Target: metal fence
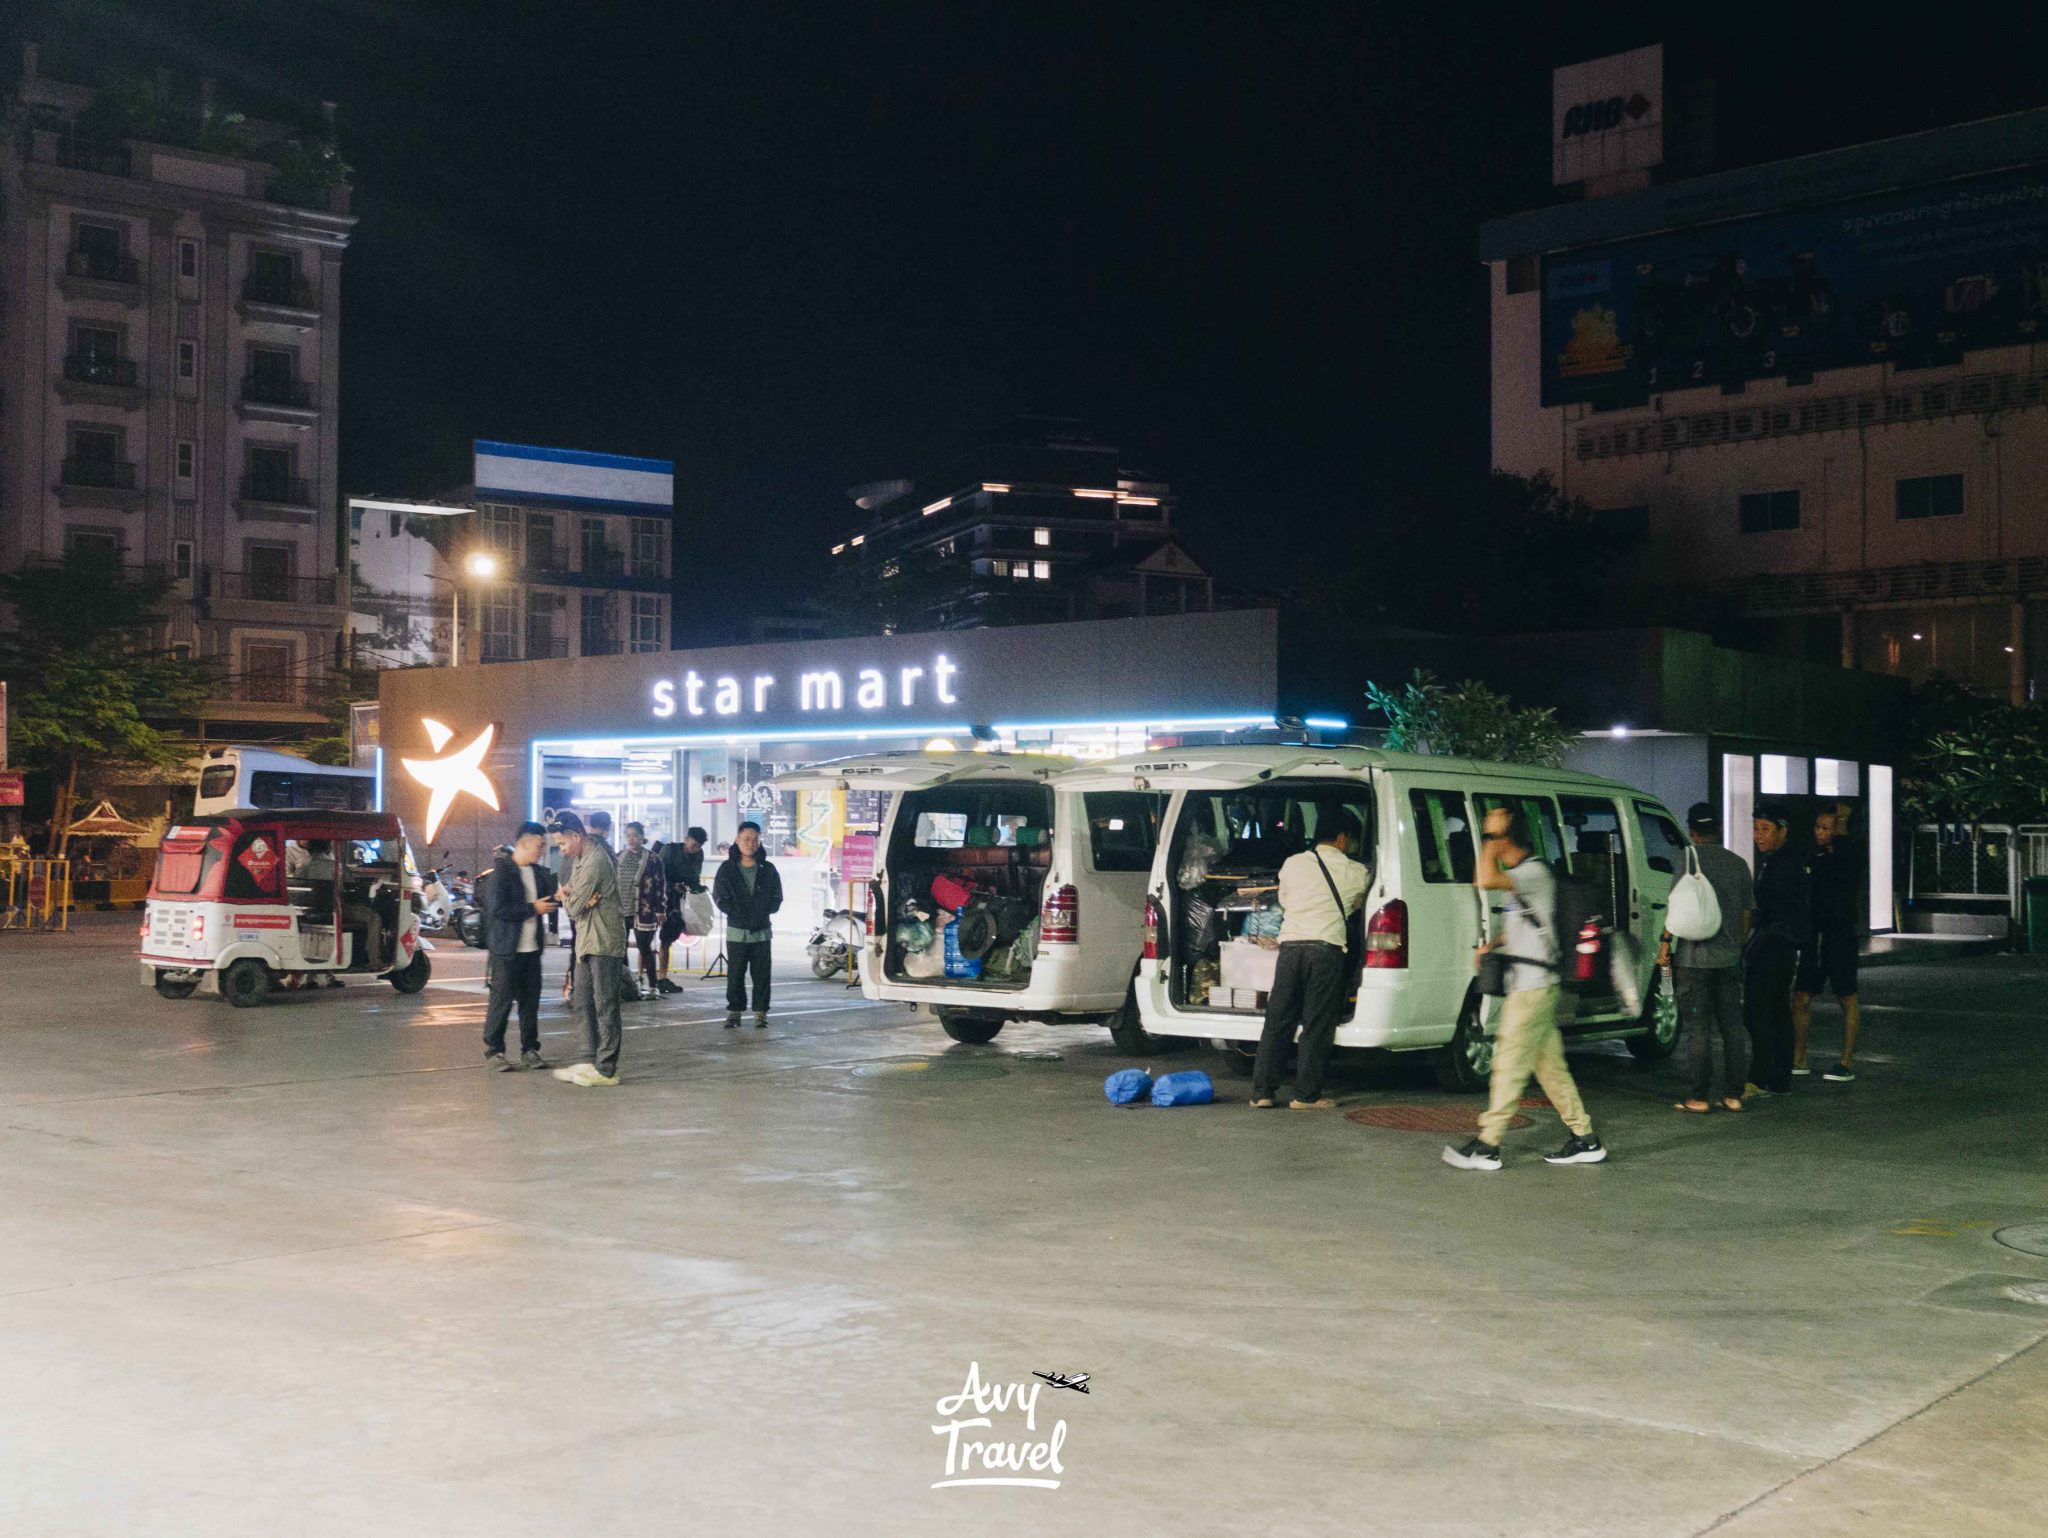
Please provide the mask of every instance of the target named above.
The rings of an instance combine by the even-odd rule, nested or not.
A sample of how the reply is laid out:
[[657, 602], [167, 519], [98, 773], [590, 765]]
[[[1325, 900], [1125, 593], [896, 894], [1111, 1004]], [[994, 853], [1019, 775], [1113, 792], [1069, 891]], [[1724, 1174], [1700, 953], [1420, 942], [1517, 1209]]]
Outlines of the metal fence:
[[1960, 824], [1925, 824], [1915, 828], [1910, 855], [1909, 890], [1913, 898], [1938, 898], [2000, 908], [2018, 923], [2022, 915], [2021, 898], [2024, 883], [2030, 876], [2048, 876], [2048, 825]]
[[70, 864], [69, 860], [19, 857], [0, 852], [0, 928], [33, 931], [59, 931], [67, 929], [72, 904]]

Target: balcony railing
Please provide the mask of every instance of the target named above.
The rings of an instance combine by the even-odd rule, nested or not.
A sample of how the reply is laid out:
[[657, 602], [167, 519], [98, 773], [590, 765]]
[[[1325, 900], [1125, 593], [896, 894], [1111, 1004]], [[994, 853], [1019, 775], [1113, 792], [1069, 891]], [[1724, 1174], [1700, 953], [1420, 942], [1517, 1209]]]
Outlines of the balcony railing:
[[318, 300], [311, 286], [302, 278], [295, 276], [274, 277], [252, 274], [245, 278], [242, 289], [242, 298], [245, 303], [303, 310], [318, 309]]
[[240, 497], [245, 500], [286, 504], [297, 506], [312, 506], [311, 482], [303, 478], [254, 474], [242, 476]]
[[313, 390], [309, 384], [298, 380], [250, 374], [243, 378], [241, 390], [243, 401], [256, 404], [310, 410], [314, 404]]
[[132, 462], [94, 458], [67, 458], [62, 463], [62, 483], [69, 486], [123, 490], [134, 490], [137, 482], [137, 466]]
[[213, 596], [224, 599], [308, 605], [333, 605], [336, 601], [336, 581], [331, 575], [306, 577], [266, 572], [213, 572], [208, 575]]
[[138, 362], [132, 359], [95, 354], [72, 354], [65, 357], [63, 368], [63, 378], [75, 382], [123, 388], [136, 388], [139, 382]]
[[66, 272], [71, 277], [128, 284], [140, 284], [138, 264], [133, 258], [75, 249], [67, 253]]

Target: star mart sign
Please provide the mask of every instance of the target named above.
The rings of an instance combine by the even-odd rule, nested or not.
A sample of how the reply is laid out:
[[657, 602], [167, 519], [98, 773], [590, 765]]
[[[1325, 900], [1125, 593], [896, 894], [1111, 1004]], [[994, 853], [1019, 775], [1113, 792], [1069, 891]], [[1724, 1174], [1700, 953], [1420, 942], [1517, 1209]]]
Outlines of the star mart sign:
[[693, 667], [676, 677], [657, 678], [650, 687], [651, 715], [658, 720], [696, 720], [709, 724], [752, 723], [763, 719], [832, 721], [861, 718], [893, 711], [958, 705], [961, 668], [944, 652], [913, 666], [797, 669], [788, 677], [762, 672], [704, 675]]

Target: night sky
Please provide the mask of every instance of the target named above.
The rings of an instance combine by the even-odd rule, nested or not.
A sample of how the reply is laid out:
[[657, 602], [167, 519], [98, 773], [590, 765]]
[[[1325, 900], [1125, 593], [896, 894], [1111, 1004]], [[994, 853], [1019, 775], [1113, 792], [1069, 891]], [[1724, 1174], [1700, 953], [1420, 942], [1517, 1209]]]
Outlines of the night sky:
[[1284, 584], [1330, 542], [1370, 538], [1380, 497], [1484, 462], [1484, 297], [1474, 240], [1482, 218], [1549, 200], [1549, 69], [1661, 39], [1670, 80], [1718, 78], [1723, 166], [2048, 103], [2048, 22], [1980, 12], [1892, 26], [1870, 11], [1754, 10], [1658, 24], [1640, 9], [1244, 4], [411, 4], [390, 0], [17, 0], [0, 24], [11, 74], [23, 35], [45, 41], [45, 73], [75, 75], [82, 59], [219, 77], [224, 97], [259, 111], [276, 99], [338, 101], [361, 221], [344, 268], [343, 490], [419, 493], [464, 479], [473, 435], [674, 457], [682, 564], [703, 585], [773, 605], [816, 577], [828, 542], [853, 523], [846, 485], [916, 470], [993, 421], [1023, 411], [1086, 416], [1182, 491], [1189, 543], [1210, 565]]

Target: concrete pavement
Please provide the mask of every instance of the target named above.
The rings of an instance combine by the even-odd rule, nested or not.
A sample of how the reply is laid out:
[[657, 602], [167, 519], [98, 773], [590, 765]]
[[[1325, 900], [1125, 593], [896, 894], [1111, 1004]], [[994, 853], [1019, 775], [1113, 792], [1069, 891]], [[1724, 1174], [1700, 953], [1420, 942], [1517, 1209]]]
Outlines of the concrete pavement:
[[[1010, 1026], [990, 1047], [955, 1047], [928, 1021], [783, 972], [775, 1027], [724, 1033], [716, 983], [630, 1011], [623, 1087], [605, 1092], [479, 1069], [480, 957], [443, 947], [436, 986], [409, 1000], [378, 984], [238, 1012], [208, 1000], [169, 1003], [134, 984], [126, 925], [43, 939], [0, 937], [0, 1232], [0, 1530], [10, 1534], [634, 1534], [758, 1527], [778, 1534], [1021, 1533], [1083, 1521], [1098, 1534], [2016, 1534], [2039, 1525], [2048, 1308], [2011, 1295], [2048, 1279], [2048, 1261], [1994, 1237], [2048, 1219], [2047, 1155], [2036, 1121], [2048, 966], [2015, 957], [1886, 970], [1867, 978], [1865, 1074], [1736, 1116], [1672, 1113], [1673, 1079], [1603, 1047], [1572, 1059], [1613, 1161], [1560, 1171], [1537, 1159], [1562, 1133], [1540, 1110], [1497, 1176], [1453, 1173], [1436, 1158], [1445, 1136], [1366, 1129], [1337, 1115], [1249, 1114], [1230, 1079], [1216, 1108], [1111, 1110], [1099, 1083], [1122, 1059], [1099, 1031]], [[1011, 1399], [963, 1435], [1029, 1448], [1061, 1433], [1059, 1485], [938, 1488], [971, 1363], [985, 1385], [1040, 1384], [1029, 1418]], [[1370, 1062], [1338, 1082], [1347, 1105], [1455, 1106], [1419, 1064]], [[1090, 1372], [1088, 1395], [1046, 1386], [1033, 1371]], [[1815, 1061], [1833, 1044], [1834, 1012], [1820, 1008]]]

